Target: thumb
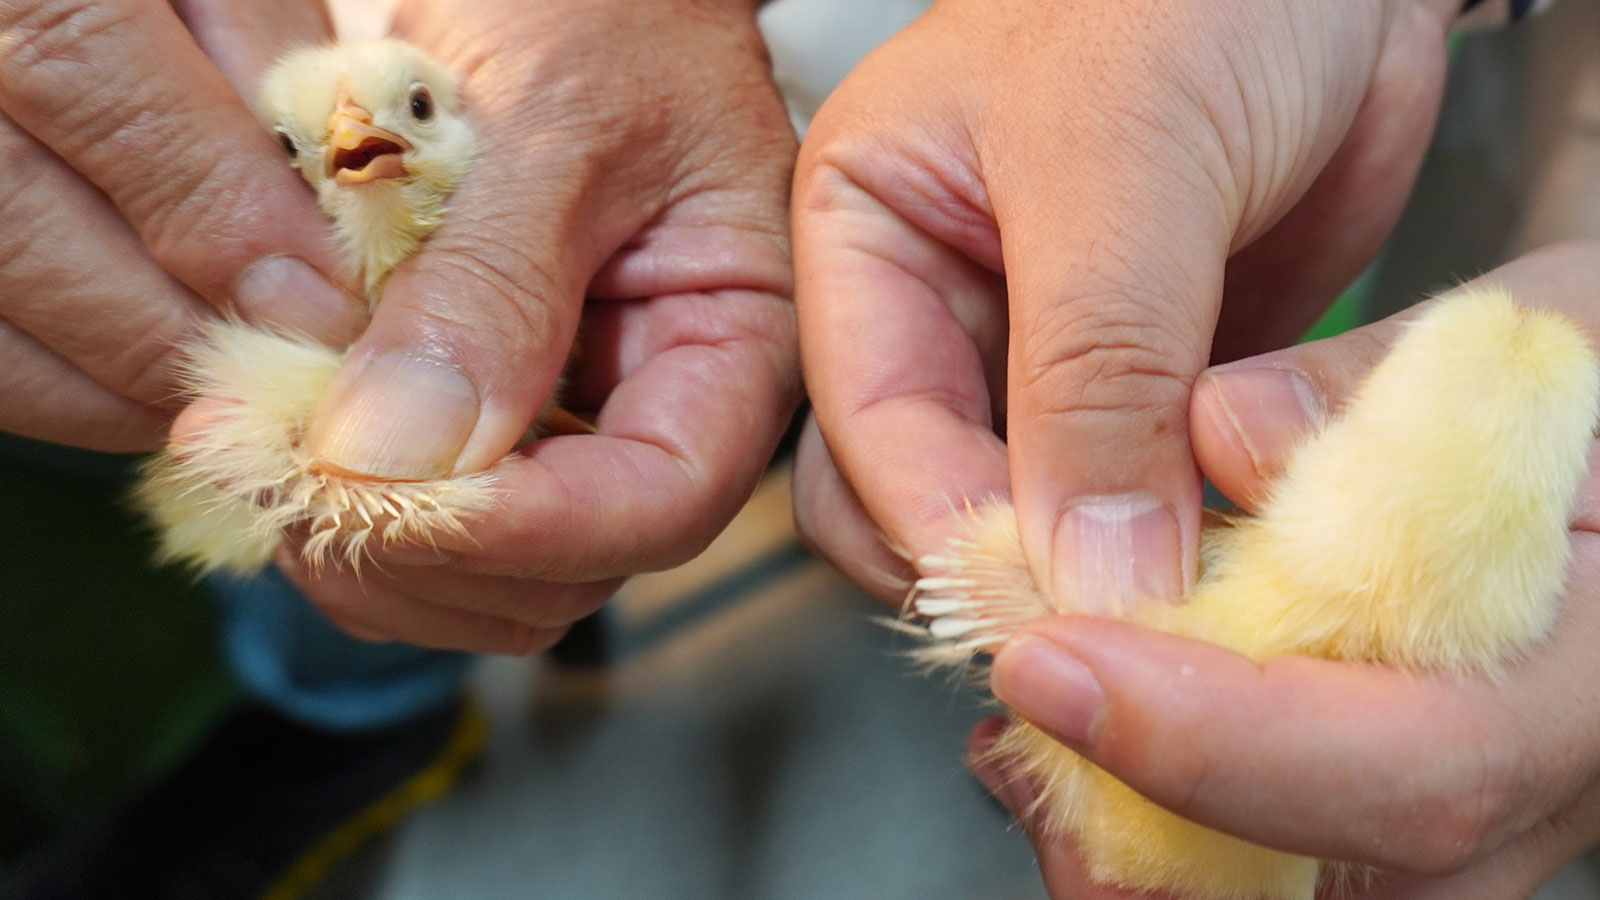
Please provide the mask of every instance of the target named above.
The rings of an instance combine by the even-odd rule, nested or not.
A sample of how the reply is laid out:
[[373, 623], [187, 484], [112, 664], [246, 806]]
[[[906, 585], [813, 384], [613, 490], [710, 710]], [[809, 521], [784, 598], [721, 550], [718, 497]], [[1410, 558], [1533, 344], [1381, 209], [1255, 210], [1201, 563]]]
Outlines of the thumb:
[[1009, 459], [1022, 539], [1030, 565], [1056, 597], [1072, 597], [1086, 609], [1111, 614], [1144, 597], [1174, 603], [1194, 577], [1200, 500], [1199, 481], [1188, 443], [1187, 411], [1190, 386], [1207, 361], [1232, 231], [1215, 188], [1185, 174], [1128, 173], [1125, 165], [1070, 159], [1018, 160], [1014, 172], [1072, 172], [1071, 180], [1042, 198], [1027, 185], [1002, 185], [994, 203], [1002, 234], [1011, 311], [1009, 374]]
[[[470, 208], [472, 221], [445, 224], [414, 260], [397, 268], [371, 321], [331, 384], [307, 433], [307, 450], [331, 469], [386, 479], [422, 480], [487, 469], [517, 443], [556, 384], [572, 343], [588, 273], [583, 253], [570, 250], [559, 223], [569, 220], [560, 211], [576, 202], [555, 202], [534, 213], [502, 198], [539, 195], [520, 192], [513, 179], [502, 171], [493, 190], [470, 176], [452, 202], [459, 221]], [[517, 242], [493, 240], [499, 234], [520, 234]], [[551, 254], [546, 260], [523, 248], [538, 248]]]
[[[307, 450], [329, 469], [394, 480], [423, 480], [488, 469], [516, 445], [558, 382], [572, 345], [588, 284], [604, 259], [639, 225], [618, 214], [618, 190], [596, 181], [625, 135], [606, 134], [582, 85], [543, 90], [540, 104], [529, 104], [543, 61], [538, 53], [504, 53], [506, 68], [484, 63], [489, 17], [463, 15], [455, 4], [421, 4], [401, 10], [396, 27], [436, 54], [445, 67], [462, 75], [458, 96], [466, 118], [478, 132], [478, 154], [449, 200], [444, 222], [415, 256], [395, 267], [369, 325], [327, 390], [306, 436]], [[525, 40], [520, 27], [494, 39]], [[446, 15], [462, 20], [447, 26]]]

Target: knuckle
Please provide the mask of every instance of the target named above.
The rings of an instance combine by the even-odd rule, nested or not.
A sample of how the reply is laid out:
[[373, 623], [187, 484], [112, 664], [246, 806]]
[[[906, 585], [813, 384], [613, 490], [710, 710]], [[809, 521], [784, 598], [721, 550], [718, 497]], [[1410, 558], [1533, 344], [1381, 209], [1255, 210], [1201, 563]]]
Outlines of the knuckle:
[[184, 336], [185, 324], [180, 314], [142, 326], [138, 331], [122, 335], [122, 353], [108, 361], [108, 370], [113, 373], [118, 391], [131, 399], [153, 403], [162, 403], [175, 397], [180, 373], [185, 369], [188, 352]]
[[1043, 413], [1071, 414], [1075, 412], [1157, 409], [1181, 404], [1189, 391], [1194, 374], [1188, 355], [1171, 327], [1153, 316], [1125, 293], [1086, 297], [1054, 308], [1022, 336], [1021, 369], [1017, 374], [1017, 388], [1034, 399]]
[[1397, 837], [1384, 842], [1387, 866], [1420, 875], [1439, 876], [1460, 872], [1490, 852], [1504, 838], [1503, 828], [1521, 798], [1527, 795], [1521, 769], [1512, 755], [1485, 752], [1473, 758], [1437, 769], [1429, 778], [1436, 779], [1424, 796], [1389, 811], [1383, 832]]
[[433, 304], [417, 311], [452, 333], [501, 342], [515, 348], [546, 345], [554, 341], [561, 329], [551, 298], [563, 296], [563, 286], [556, 273], [525, 254], [515, 242], [514, 235], [476, 225], [472, 246], [452, 245], [429, 250], [429, 275], [449, 285], [431, 294], [451, 299], [448, 305]]
[[190, 280], [217, 269], [225, 258], [253, 248], [258, 198], [267, 195], [269, 186], [260, 182], [259, 176], [235, 158], [198, 146], [189, 146], [181, 164], [162, 168], [162, 176], [129, 184], [117, 201], [138, 229], [152, 258], [164, 269]]
[[7, 101], [42, 111], [69, 105], [74, 97], [60, 89], [67, 86], [85, 87], [80, 76], [92, 74], [97, 63], [96, 43], [103, 35], [120, 30], [128, 21], [128, 14], [116, 5], [85, 0], [42, 0], [30, 3], [8, 3], [0, 6], [0, 93]]
[[1160, 772], [1166, 770], [1171, 780], [1163, 786], [1162, 795], [1172, 800], [1171, 810], [1180, 816], [1191, 817], [1196, 811], [1204, 809], [1210, 797], [1218, 792], [1218, 776], [1207, 753], [1191, 753], [1182, 755], [1182, 764], [1178, 766], [1152, 765], [1147, 771]]
[[1421, 823], [1410, 843], [1410, 849], [1402, 860], [1395, 860], [1401, 867], [1419, 875], [1439, 876], [1459, 872], [1480, 856], [1487, 827], [1487, 821], [1474, 804], [1458, 802], [1429, 803]]
[[173, 112], [192, 106], [176, 79], [152, 77], [138, 71], [130, 49], [144, 46], [149, 24], [136, 21], [140, 11], [129, 4], [74, 1], [35, 3], [22, 13], [0, 21], [0, 107], [59, 154], [73, 160], [76, 167], [113, 177], [128, 157], [182, 148], [183, 133], [174, 128]]

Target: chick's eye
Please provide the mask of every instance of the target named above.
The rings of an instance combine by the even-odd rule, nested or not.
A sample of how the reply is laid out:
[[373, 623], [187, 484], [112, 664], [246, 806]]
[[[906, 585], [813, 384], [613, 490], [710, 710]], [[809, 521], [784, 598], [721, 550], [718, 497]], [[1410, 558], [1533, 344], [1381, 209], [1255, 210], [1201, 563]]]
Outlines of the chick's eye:
[[275, 131], [280, 143], [290, 158], [293, 159], [297, 157], [298, 151], [294, 142], [287, 132], [281, 129], [276, 129]]
[[431, 118], [434, 110], [433, 101], [427, 88], [423, 86], [415, 86], [410, 94], [409, 103], [412, 115], [419, 121], [425, 121]]

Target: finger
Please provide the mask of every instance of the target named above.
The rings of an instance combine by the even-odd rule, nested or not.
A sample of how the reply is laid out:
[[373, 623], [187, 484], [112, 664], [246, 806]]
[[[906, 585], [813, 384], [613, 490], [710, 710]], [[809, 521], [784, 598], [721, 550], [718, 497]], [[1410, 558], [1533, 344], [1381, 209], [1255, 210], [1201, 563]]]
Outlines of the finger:
[[545, 628], [563, 628], [597, 610], [621, 586], [621, 580], [581, 584], [555, 584], [459, 571], [446, 562], [432, 565], [390, 566], [378, 571], [362, 570], [363, 582], [439, 606]]
[[0, 319], [6, 320], [111, 392], [143, 404], [169, 404], [175, 399], [176, 350], [209, 307], [149, 260], [138, 240], [108, 201], [29, 136], [0, 115], [0, 220], [7, 224], [0, 228]]
[[153, 259], [213, 305], [331, 338], [347, 338], [357, 328], [364, 303], [330, 283], [340, 269], [329, 243], [326, 222], [272, 140], [201, 51], [167, 4], [136, 0], [102, 2], [32, 0], [0, 6], [0, 110], [103, 191], [135, 229]]
[[1600, 781], [1592, 784], [1570, 804], [1482, 862], [1443, 878], [1424, 878], [1376, 874], [1369, 888], [1362, 892], [1363, 900], [1498, 900], [1502, 898], [1532, 896], [1539, 887], [1554, 877], [1560, 868], [1592, 849], [1600, 839]]
[[1223, 362], [1293, 344], [1325, 308], [1370, 263], [1401, 214], [1432, 135], [1444, 84], [1446, 44], [1438, 17], [1412, 9], [1391, 29], [1387, 46], [1380, 57], [1370, 87], [1343, 143], [1306, 193], [1269, 232], [1230, 259], [1211, 360]]
[[494, 515], [473, 522], [468, 538], [439, 537], [438, 545], [458, 557], [458, 565], [473, 571], [569, 582], [595, 581], [680, 564], [703, 548], [750, 495], [794, 406], [798, 387], [792, 357], [792, 320], [789, 305], [767, 295], [731, 292], [720, 296], [680, 296], [650, 301], [650, 330], [659, 346], [613, 390], [597, 422], [597, 434], [551, 438], [520, 451], [493, 469], [501, 502]]
[[[1213, 483], [1227, 496], [1249, 508], [1257, 506], [1298, 442], [1349, 398], [1416, 311], [1408, 312], [1330, 339], [1294, 347], [1210, 369], [1197, 381], [1191, 407], [1192, 439], [1197, 460]], [[1556, 309], [1570, 316], [1596, 338], [1600, 338], [1600, 309], [1592, 301], [1592, 280], [1600, 276], [1600, 262], [1593, 243], [1584, 242], [1545, 248], [1482, 276], [1481, 282], [1505, 286], [1521, 304]]]
[[994, 692], [1012, 708], [1156, 802], [1190, 819], [1278, 849], [1423, 874], [1450, 873], [1483, 858], [1569, 801], [1591, 779], [1590, 762], [1600, 750], [1590, 724], [1600, 716], [1600, 696], [1571, 687], [1600, 677], [1600, 662], [1590, 650], [1600, 635], [1600, 607], [1594, 595], [1600, 572], [1600, 538], [1577, 533], [1569, 596], [1551, 638], [1531, 657], [1510, 667], [1500, 679], [1457, 679], [1289, 656], [1258, 663], [1208, 645], [1101, 619], [1073, 618], [1042, 623], [1002, 649], [991, 672]]
[[809, 548], [839, 569], [850, 579], [880, 601], [897, 608], [902, 607], [916, 576], [908, 560], [891, 549], [835, 466], [813, 418], [808, 418], [797, 446], [794, 477], [794, 514], [798, 532]]
[[333, 39], [333, 23], [326, 5], [318, 0], [172, 0], [173, 8], [200, 47], [213, 61], [247, 104], [254, 104], [261, 76], [285, 53], [295, 48], [325, 43]]
[[[970, 153], [935, 135], [913, 135], [893, 147], [863, 146], [854, 136], [871, 114], [835, 99], [818, 115], [802, 151], [796, 174], [793, 223], [802, 356], [818, 428], [841, 475], [890, 545], [914, 558], [937, 549], [953, 529], [949, 519], [966, 504], [1009, 493], [1004, 443], [996, 436], [994, 395], [1004, 395], [1004, 376], [986, 368], [984, 347], [1005, 346], [1003, 283], [991, 267], [998, 267], [998, 244]], [[856, 96], [843, 89], [835, 96], [850, 100]]]
[[[1199, 518], [1199, 481], [1189, 449], [1187, 419], [1190, 386], [1206, 363], [1235, 223], [1216, 186], [1232, 176], [1220, 147], [1176, 147], [1170, 130], [1137, 122], [1084, 136], [1066, 127], [1067, 141], [995, 127], [983, 150], [985, 157], [1006, 160], [1004, 169], [990, 175], [990, 189], [1002, 238], [1011, 311], [1010, 333], [1008, 458], [1023, 546], [1031, 567], [1055, 596], [1078, 598], [1090, 610], [1116, 611], [1146, 597], [1174, 603], [1194, 577]], [[1128, 166], [1130, 154], [1153, 164]]]
[[330, 567], [315, 572], [303, 564], [288, 548], [280, 548], [273, 561], [290, 581], [334, 622], [364, 640], [391, 640], [429, 647], [511, 655], [527, 655], [540, 652], [554, 644], [566, 629], [532, 625], [496, 616], [458, 610], [416, 598], [389, 585], [364, 580], [349, 569]]
[[166, 427], [166, 417], [116, 394], [87, 377], [81, 370], [0, 318], [0, 357], [7, 361], [0, 369], [0, 395], [8, 399], [0, 406], [0, 430], [31, 438], [107, 452], [128, 452], [150, 450], [159, 447]]

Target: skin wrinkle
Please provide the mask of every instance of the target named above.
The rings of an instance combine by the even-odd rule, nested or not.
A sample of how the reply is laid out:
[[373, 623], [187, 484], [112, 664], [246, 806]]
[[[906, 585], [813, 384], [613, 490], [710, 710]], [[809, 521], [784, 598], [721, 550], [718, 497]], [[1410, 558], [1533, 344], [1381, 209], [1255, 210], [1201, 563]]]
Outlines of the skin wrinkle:
[[185, 342], [195, 334], [192, 318], [180, 307], [171, 310], [163, 321], [149, 323], [134, 331], [132, 339], [120, 344], [123, 352], [104, 361], [106, 369], [117, 374], [115, 378], [97, 381], [131, 400], [171, 409], [179, 407], [183, 399], [181, 389], [172, 387], [186, 357]]
[[123, 7], [83, 0], [47, 0], [34, 4], [12, 2], [0, 7], [0, 97], [12, 97], [28, 93], [22, 87], [30, 84], [47, 85], [58, 79], [60, 84], [78, 83], [69, 77], [49, 71], [52, 65], [98, 67], [98, 54], [82, 48], [104, 33], [120, 29], [136, 19], [137, 15]]
[[[476, 613], [456, 611], [458, 616], [447, 624], [433, 605], [396, 588], [354, 581], [353, 577], [343, 573], [330, 573], [325, 580], [345, 582], [352, 590], [332, 594], [339, 599], [318, 600], [317, 605], [336, 621], [353, 621], [366, 633], [385, 640], [393, 629], [385, 620], [393, 616], [397, 608], [409, 614], [405, 621], [420, 621], [422, 627], [408, 627], [405, 640], [425, 646], [449, 646], [440, 641], [439, 631], [454, 632], [466, 631], [478, 634], [488, 643], [484, 652], [519, 654], [540, 652], [554, 642], [566, 629], [546, 629]], [[297, 564], [280, 563], [292, 580], [305, 591], [310, 583], [319, 580]], [[372, 625], [371, 619], [384, 624]]]
[[[271, 248], [270, 242], [253, 237], [252, 223], [241, 220], [236, 210], [251, 210], [250, 198], [265, 196], [267, 191], [276, 190], [275, 179], [263, 177], [259, 168], [241, 166], [241, 159], [225, 155], [207, 160], [196, 160], [195, 180], [183, 185], [171, 183], [153, 185], [149, 193], [127, 196], [123, 209], [137, 222], [151, 256], [166, 270], [181, 273], [198, 292], [215, 297], [230, 287], [215, 262], [220, 250], [234, 261], [262, 254]], [[150, 204], [147, 210], [140, 209], [146, 200]]]
[[[883, 262], [932, 295], [936, 302], [948, 312], [975, 341], [975, 350], [980, 349], [969, 318], [973, 304], [959, 301], [964, 298], [953, 297], [936, 290], [916, 273], [915, 269], [892, 254], [864, 244], [855, 244], [850, 249], [868, 258]], [[835, 168], [823, 168], [823, 175], [811, 181], [812, 185], [829, 182], [829, 187], [810, 189], [830, 194], [833, 204], [825, 208], [836, 214], [867, 215], [868, 211], [858, 210], [842, 201], [847, 196], [866, 200], [873, 209], [889, 211], [882, 200], [853, 180], [847, 173]], [[990, 369], [1000, 374], [1003, 382], [1003, 345], [999, 345], [997, 358], [985, 360], [980, 352], [979, 365], [985, 372], [985, 381], [991, 381]], [[973, 404], [989, 406], [991, 419], [998, 420], [993, 410], [1004, 404], [991, 401]], [[942, 283], [961, 286], [956, 279], [943, 279]], [[1004, 339], [996, 336], [985, 345], [999, 344]], [[1004, 333], [1003, 321], [995, 331]], [[968, 312], [968, 317], [963, 317], [962, 311]]]
[[[9, 175], [0, 194], [0, 216], [6, 221], [33, 221], [51, 206], [33, 195], [40, 189], [41, 180], [33, 178], [17, 179], [14, 174], [24, 172], [33, 167], [58, 164], [47, 149], [0, 114], [0, 171]], [[6, 229], [0, 236], [0, 267], [10, 265], [18, 254], [5, 252], [5, 235], [17, 235], [18, 229]], [[25, 201], [33, 201], [19, 213], [13, 207]]]
[[[66, 302], [76, 294], [91, 301], [98, 294], [103, 276], [92, 266], [63, 273], [58, 267], [45, 265], [50, 255], [35, 251], [45, 242], [58, 249], [76, 235], [60, 235], [57, 227], [34, 228], [12, 230], [15, 244], [0, 243], [0, 279], [9, 286], [6, 315], [18, 325], [51, 340], [50, 345], [90, 370], [85, 373], [103, 386], [136, 401], [168, 406], [176, 398], [172, 380], [183, 339], [193, 331], [187, 319], [199, 309], [195, 304], [164, 305], [152, 304], [141, 307], [141, 312], [163, 316], [155, 321], [124, 320], [122, 327], [132, 333], [110, 346], [111, 356], [96, 356], [104, 342], [75, 339], [75, 330], [59, 328], [62, 309], [77, 309]], [[26, 184], [16, 191], [0, 193], [0, 220], [50, 223], [59, 210], [41, 206], [35, 214], [18, 214], [7, 205], [31, 194]], [[44, 302], [29, 303], [28, 297], [40, 296], [37, 290], [17, 290], [19, 282], [25, 288], [43, 283], [60, 293]], [[20, 263], [37, 271], [18, 273], [11, 270]]]
[[[449, 248], [430, 255], [428, 275], [429, 279], [452, 284], [462, 297], [482, 298], [485, 294], [496, 299], [492, 305], [450, 308], [434, 304], [413, 309], [412, 314], [425, 324], [419, 328], [414, 323], [410, 330], [432, 334], [435, 347], [448, 347], [447, 357], [456, 360], [495, 358], [505, 346], [554, 346], [574, 329], [544, 298], [567, 293], [555, 290], [540, 294], [523, 287], [516, 277], [477, 254], [457, 248]], [[459, 347], [460, 339], [468, 336], [494, 347]], [[482, 292], [460, 290], [463, 283], [482, 285]], [[550, 277], [541, 273], [535, 276], [537, 281]], [[437, 336], [442, 333], [451, 336], [441, 341]], [[537, 273], [538, 264], [529, 266]]]
[[[515, 561], [479, 558], [470, 565], [471, 570], [521, 578], [533, 578], [560, 583], [597, 580], [594, 570], [595, 560], [582, 558], [568, 561], [523, 559]], [[598, 510], [576, 502], [573, 487], [561, 474], [535, 458], [527, 458], [543, 475], [539, 481], [541, 488], [550, 487], [549, 482], [554, 482], [560, 490], [560, 510], [556, 516], [541, 516], [541, 519], [580, 520], [582, 530], [590, 532], [603, 522]], [[537, 523], [514, 520], [506, 530], [512, 540], [538, 544], [544, 533]], [[607, 475], [620, 484], [638, 484], [629, 480], [629, 476], [638, 476], [643, 470], [631, 457], [621, 462], [628, 463], [632, 472], [612, 471]], [[682, 464], [664, 448], [634, 440], [640, 450], [669, 458], [682, 470]], [[599, 578], [606, 578], [627, 573], [600, 573]], [[595, 490], [586, 490], [586, 495], [592, 495]], [[541, 497], [541, 506], [546, 506], [546, 500]]]
[[[837, 412], [840, 422], [856, 421], [880, 408], [894, 408], [894, 400], [903, 399], [914, 405], [936, 404], [952, 413], [965, 422], [988, 430], [992, 424], [989, 419], [990, 402], [987, 397], [976, 396], [968, 392], [957, 392], [943, 387], [933, 388], [925, 386], [911, 387], [897, 377], [901, 373], [894, 371], [884, 372], [881, 368], [875, 367], [867, 386], [859, 385], [847, 395], [847, 404]], [[982, 375], [982, 360], [972, 359], [959, 364], [976, 363], [978, 375]], [[958, 354], [967, 348], [953, 348]], [[976, 348], [971, 348], [972, 355], [976, 357]]]
[[[1113, 286], [1106, 294], [1084, 293], [1050, 307], [1032, 320], [1033, 327], [1013, 348], [1012, 379], [1018, 392], [1034, 403], [1044, 403], [1059, 410], [1081, 405], [1101, 405], [1094, 397], [1110, 396], [1109, 407], [1121, 406], [1124, 400], [1149, 395], [1142, 383], [1147, 378], [1155, 379], [1153, 395], [1168, 404], [1187, 397], [1200, 363], [1183, 360], [1182, 345], [1162, 319], [1125, 315], [1126, 297]], [[1127, 390], [1125, 378], [1141, 383], [1139, 389]]]
[[[833, 151], [825, 151], [817, 178], [827, 178], [830, 171], [872, 199], [880, 207], [894, 212], [915, 228], [963, 254], [991, 272], [1003, 273], [1000, 235], [987, 194], [976, 182], [974, 174], [951, 154], [941, 157], [952, 161], [943, 165], [923, 155], [921, 167], [893, 166], [891, 171], [878, 173], [883, 164], [866, 151], [857, 160]], [[924, 206], [912, 202], [912, 198], [922, 199]]]
[[[702, 369], [707, 368], [714, 371], [699, 372], [694, 379], [705, 391], [715, 387], [721, 379], [740, 371], [742, 367], [727, 365], [730, 359], [740, 357], [751, 344], [748, 340], [731, 339], [720, 343], [686, 343], [665, 348], [651, 357], [646, 366], [670, 359], [676, 362], [683, 354], [690, 353], [707, 357], [709, 361], [701, 366], [686, 366], [680, 363], [680, 368]], [[616, 428], [602, 432], [609, 436], [630, 440], [657, 448], [667, 453], [691, 483], [703, 486], [710, 480], [705, 460], [698, 458], [692, 442], [661, 430]], [[729, 430], [745, 431], [741, 426]]]
[[[11, 228], [0, 230], [0, 275], [10, 281], [15, 280], [15, 268], [24, 267], [24, 281], [37, 282], [45, 257], [40, 251], [40, 246], [51, 236], [45, 229], [34, 228]], [[35, 199], [33, 183], [25, 182], [18, 186], [6, 185], [7, 190], [0, 191], [0, 217], [5, 221], [21, 221], [35, 223], [48, 220], [50, 207], [43, 203], [28, 203], [20, 216], [16, 216], [14, 207], [23, 205], [23, 201]], [[7, 296], [6, 302], [9, 309], [13, 303], [25, 301]]]
[[[792, 306], [787, 300], [759, 291], [732, 290], [715, 292], [691, 292], [662, 295], [653, 300], [659, 309], [642, 310], [642, 301], [619, 301], [633, 306], [628, 311], [639, 317], [650, 317], [614, 341], [621, 350], [615, 353], [611, 382], [619, 383], [656, 355], [678, 347], [701, 345], [720, 347], [754, 346], [766, 359], [772, 379], [790, 388], [799, 388], [793, 363], [795, 349], [788, 339], [792, 334]], [[580, 370], [586, 370], [596, 363], [594, 358], [586, 352]], [[598, 311], [585, 313], [591, 318], [586, 327], [597, 321]], [[626, 329], [621, 322], [612, 322], [604, 328]]]
[[10, 364], [0, 375], [0, 389], [30, 401], [34, 415], [22, 417], [22, 423], [31, 427], [12, 427], [17, 433], [38, 439], [55, 440], [56, 429], [67, 431], [71, 426], [63, 411], [71, 405], [88, 405], [97, 426], [89, 441], [79, 441], [81, 446], [108, 452], [126, 452], [149, 449], [157, 445], [165, 427], [165, 418], [150, 413], [91, 380], [69, 361], [0, 317], [0, 346], [6, 347]]

